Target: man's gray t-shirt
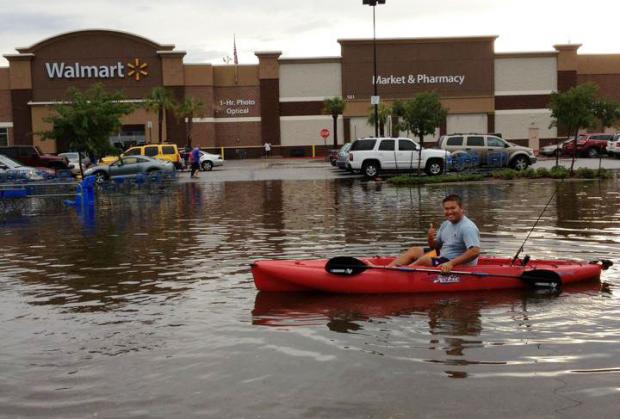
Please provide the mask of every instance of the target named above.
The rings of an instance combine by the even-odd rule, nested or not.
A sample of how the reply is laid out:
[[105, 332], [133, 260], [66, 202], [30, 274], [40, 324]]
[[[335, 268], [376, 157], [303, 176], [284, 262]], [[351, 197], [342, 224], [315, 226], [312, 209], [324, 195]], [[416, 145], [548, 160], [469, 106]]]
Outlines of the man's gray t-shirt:
[[[476, 225], [468, 217], [464, 216], [458, 223], [454, 224], [446, 220], [440, 227], [436, 237], [436, 244], [440, 251], [440, 256], [448, 259], [452, 259], [461, 255], [467, 250], [472, 247], [480, 247], [480, 234]], [[468, 263], [468, 265], [474, 265], [478, 263], [476, 259]]]

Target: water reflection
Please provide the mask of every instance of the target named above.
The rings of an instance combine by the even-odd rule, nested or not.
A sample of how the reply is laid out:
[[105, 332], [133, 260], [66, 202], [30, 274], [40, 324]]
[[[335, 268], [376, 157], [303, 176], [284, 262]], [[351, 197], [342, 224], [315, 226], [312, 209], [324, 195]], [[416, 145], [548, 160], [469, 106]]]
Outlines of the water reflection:
[[[620, 281], [618, 263], [603, 274], [603, 288], [566, 288], [558, 297], [515, 292], [446, 295], [348, 296], [256, 294], [248, 262], [265, 258], [327, 258], [335, 256], [395, 255], [410, 245], [424, 243], [428, 223], [442, 221], [439, 203], [448, 192], [463, 195], [469, 216], [479, 224], [485, 254], [512, 255], [519, 247], [558, 183], [544, 180], [470, 185], [438, 185], [411, 189], [347, 179], [342, 181], [193, 182], [143, 195], [100, 197], [95, 213], [82, 218], [75, 211], [53, 203], [33, 203], [26, 217], [9, 218], [0, 225], [0, 329], [0, 363], [4, 368], [0, 388], [0, 412], [15, 416], [75, 416], [70, 406], [112, 417], [144, 416], [189, 417], [197, 412], [238, 417], [263, 416], [290, 417], [327, 411], [325, 416], [358, 417], [362, 405], [372, 417], [403, 416], [403, 412], [436, 412], [444, 406], [435, 394], [458, 396], [444, 378], [468, 378], [468, 396], [486, 398], [500, 379], [525, 395], [545, 377], [579, 376], [574, 394], [597, 394], [596, 403], [584, 403], [590, 408], [604, 406], [596, 389], [611, 387], [602, 381], [618, 368], [620, 313], [616, 289]], [[525, 247], [533, 258], [615, 259], [620, 252], [620, 205], [618, 181], [564, 183]], [[327, 392], [351, 403], [331, 411], [322, 410]], [[540, 399], [556, 401], [558, 382], [546, 383]], [[377, 377], [384, 391], [371, 401], [366, 398]], [[102, 407], [99, 401], [120, 400], [113, 408]], [[412, 401], [412, 385], [420, 398]], [[272, 394], [279, 394], [275, 409]]]

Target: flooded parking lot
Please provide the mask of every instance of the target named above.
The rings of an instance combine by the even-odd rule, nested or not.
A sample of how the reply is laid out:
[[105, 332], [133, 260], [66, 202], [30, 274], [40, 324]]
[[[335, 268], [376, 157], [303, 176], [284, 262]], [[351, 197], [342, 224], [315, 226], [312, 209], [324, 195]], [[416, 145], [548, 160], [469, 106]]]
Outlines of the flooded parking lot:
[[550, 204], [524, 250], [534, 258], [615, 259], [620, 252], [620, 181], [557, 181], [543, 180], [431, 186], [411, 189], [355, 179], [261, 180], [231, 182], [194, 181], [146, 195], [100, 197], [96, 213], [88, 218], [53, 203], [38, 203], [23, 217], [12, 217], [0, 226], [2, 253], [0, 257], [0, 416], [79, 417], [416, 417], [452, 417], [474, 409], [477, 417], [616, 417], [620, 394], [618, 379], [620, 372], [620, 272], [617, 264], [603, 274], [603, 281], [568, 287], [558, 296], [519, 291], [466, 293], [452, 295], [340, 296], [256, 293], [248, 263], [262, 258], [321, 258], [337, 256], [393, 255], [413, 244], [424, 244], [428, 223], [442, 221], [439, 203], [448, 192], [462, 194], [468, 214], [480, 227], [484, 254], [513, 256], [557, 186], [557, 198]]

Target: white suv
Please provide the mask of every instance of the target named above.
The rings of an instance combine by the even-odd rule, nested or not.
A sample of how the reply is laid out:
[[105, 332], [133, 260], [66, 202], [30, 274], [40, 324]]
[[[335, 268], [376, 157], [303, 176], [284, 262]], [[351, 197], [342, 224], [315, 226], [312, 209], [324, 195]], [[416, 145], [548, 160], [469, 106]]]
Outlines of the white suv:
[[619, 157], [620, 157], [620, 133], [618, 133], [614, 135], [612, 139], [608, 141], [607, 149], [607, 153], [612, 156]]
[[[408, 138], [363, 138], [353, 142], [349, 151], [348, 167], [355, 172], [361, 172], [366, 178], [373, 178], [383, 171], [410, 172], [418, 170], [419, 144]], [[423, 149], [421, 157], [421, 168], [429, 175], [438, 175], [443, 173], [450, 156], [448, 151], [433, 149]]]

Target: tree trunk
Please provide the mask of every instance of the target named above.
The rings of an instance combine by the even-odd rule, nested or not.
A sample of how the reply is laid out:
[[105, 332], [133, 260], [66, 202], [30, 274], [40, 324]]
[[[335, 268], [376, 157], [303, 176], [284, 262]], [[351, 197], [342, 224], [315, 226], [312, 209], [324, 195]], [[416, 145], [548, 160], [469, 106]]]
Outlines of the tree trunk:
[[333, 148], [337, 148], [338, 144], [337, 129], [337, 123], [338, 115], [336, 114], [334, 115], [332, 115], [333, 121], [334, 140], [333, 146], [335, 147]]
[[578, 133], [579, 128], [576, 128], [575, 131], [574, 141], [574, 145], [573, 149], [571, 165], [570, 170], [570, 175], [573, 176], [574, 174], [574, 166], [576, 158], [577, 143]]
[[380, 136], [383, 137], [385, 136], [385, 123], [383, 121], [379, 121], [379, 128]]
[[163, 118], [163, 109], [160, 109], [158, 112], [158, 143], [162, 144]]

